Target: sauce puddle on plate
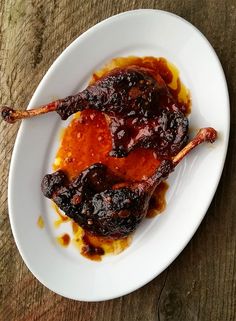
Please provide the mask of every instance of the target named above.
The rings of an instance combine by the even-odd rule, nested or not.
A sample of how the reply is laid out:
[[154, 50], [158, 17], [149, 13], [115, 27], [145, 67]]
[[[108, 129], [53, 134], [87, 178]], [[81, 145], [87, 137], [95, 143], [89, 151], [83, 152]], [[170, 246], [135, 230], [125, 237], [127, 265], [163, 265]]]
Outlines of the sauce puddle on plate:
[[[111, 149], [111, 138], [106, 117], [103, 113], [91, 110], [85, 110], [76, 114], [67, 128], [63, 129], [60, 145], [53, 166], [53, 170], [64, 170], [70, 179], [72, 179], [79, 175], [82, 170], [95, 163], [100, 162], [104, 164], [114, 172], [126, 180], [140, 180], [152, 174], [158, 166], [160, 162], [155, 153], [151, 150], [141, 148], [133, 151], [126, 157], [122, 158], [109, 157], [108, 153]], [[127, 57], [125, 58], [115, 58], [111, 62], [101, 69], [93, 74], [90, 84], [94, 82], [116, 67], [123, 67], [133, 65], [147, 67], [153, 71], [153, 75], [160, 74], [171, 92], [178, 102], [181, 110], [186, 115], [190, 113], [190, 106], [191, 102], [189, 92], [180, 80], [178, 69], [164, 58], [145, 57], [141, 58], [137, 57]], [[55, 205], [53, 205], [58, 215], [58, 219], [53, 223], [56, 229], [63, 223], [71, 221], [72, 227], [72, 235], [64, 234], [58, 237], [58, 243], [65, 247], [72, 243], [77, 247], [83, 256], [92, 260], [100, 261], [105, 254], [118, 254], [128, 247], [131, 242], [132, 236], [115, 240], [110, 238], [100, 237], [92, 235], [85, 231], [61, 212]], [[164, 211], [166, 206], [165, 195], [169, 185], [163, 181], [157, 188], [151, 200], [149, 212], [147, 217], [151, 218]]]

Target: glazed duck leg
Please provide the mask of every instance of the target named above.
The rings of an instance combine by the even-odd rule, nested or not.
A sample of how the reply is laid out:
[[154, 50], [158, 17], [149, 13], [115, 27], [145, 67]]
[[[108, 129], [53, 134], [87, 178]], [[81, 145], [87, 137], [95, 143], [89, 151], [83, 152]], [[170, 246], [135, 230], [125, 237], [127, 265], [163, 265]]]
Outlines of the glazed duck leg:
[[39, 108], [25, 111], [15, 110], [9, 107], [2, 107], [2, 116], [7, 122], [12, 123], [20, 119], [32, 117], [49, 112], [55, 111], [60, 115], [62, 119], [66, 119], [73, 113], [87, 109], [97, 110], [106, 113], [109, 117], [109, 124], [112, 142], [112, 149], [109, 154], [114, 157], [126, 157], [128, 153], [137, 148], [142, 147], [147, 149], [152, 148], [160, 156], [172, 156], [179, 152], [187, 142], [188, 124], [188, 119], [179, 109], [163, 80], [158, 74], [154, 76], [149, 69], [138, 67], [121, 68], [117, 68], [78, 94], [61, 99]]
[[188, 143], [176, 156], [171, 159], [162, 161], [154, 174], [146, 180], [135, 182], [125, 182], [109, 173], [107, 167], [101, 164], [94, 164], [82, 172], [78, 178], [69, 183], [64, 173], [60, 171], [45, 176], [42, 182], [42, 191], [45, 196], [52, 199], [65, 213], [86, 230], [96, 235], [108, 236], [113, 238], [126, 236], [135, 230], [148, 211], [150, 199], [157, 185], [163, 180], [167, 179], [168, 175], [172, 172], [177, 164], [194, 148], [203, 142], [209, 142], [213, 143], [217, 137], [217, 132], [212, 128], [203, 128], [198, 133], [193, 140]]
[[64, 99], [60, 99], [46, 105], [33, 109], [24, 111], [18, 110], [5, 106], [2, 109], [2, 118], [11, 124], [18, 120], [32, 117], [49, 112], [56, 111], [60, 116], [64, 120], [74, 113], [87, 109], [95, 109], [106, 113], [109, 115], [122, 115], [126, 117], [133, 116], [143, 116], [154, 115], [158, 112], [158, 107], [163, 107], [167, 103], [167, 99], [173, 101], [163, 80], [159, 75], [153, 76], [150, 70], [146, 68], [136, 67], [130, 67], [126, 68], [119, 68], [115, 69], [81, 92], [73, 96], [69, 96]]

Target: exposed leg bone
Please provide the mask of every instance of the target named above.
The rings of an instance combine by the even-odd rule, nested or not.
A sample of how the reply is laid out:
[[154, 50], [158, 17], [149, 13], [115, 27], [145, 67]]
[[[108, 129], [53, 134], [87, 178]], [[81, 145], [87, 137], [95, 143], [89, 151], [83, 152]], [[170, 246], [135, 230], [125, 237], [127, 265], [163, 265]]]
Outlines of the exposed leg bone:
[[192, 149], [193, 149], [200, 144], [204, 142], [209, 142], [213, 143], [216, 139], [217, 137], [217, 133], [215, 129], [210, 127], [206, 127], [208, 128], [204, 128], [200, 129], [196, 136], [174, 157], [173, 156], [172, 161], [175, 167]]
[[29, 118], [43, 114], [54, 111], [56, 111], [58, 105], [58, 101], [57, 101], [50, 103], [34, 109], [28, 110], [16, 110], [12, 108], [7, 106], [3, 106], [1, 109], [1, 113], [2, 117], [5, 121], [9, 123], [13, 123], [17, 121], [22, 119]]

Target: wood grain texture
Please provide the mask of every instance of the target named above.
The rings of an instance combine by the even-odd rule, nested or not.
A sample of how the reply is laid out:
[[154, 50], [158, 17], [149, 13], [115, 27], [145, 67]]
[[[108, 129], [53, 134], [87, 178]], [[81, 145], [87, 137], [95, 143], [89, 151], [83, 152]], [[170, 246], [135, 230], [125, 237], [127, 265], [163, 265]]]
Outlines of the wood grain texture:
[[26, 106], [39, 82], [51, 64], [67, 45], [88, 28], [105, 18], [123, 11], [139, 8], [153, 8], [171, 11], [185, 18], [199, 28], [206, 36], [212, 44], [220, 58], [227, 78], [231, 103], [231, 135], [228, 154], [224, 171], [217, 192], [205, 218], [197, 232], [186, 248], [170, 267], [154, 280], [139, 290], [122, 298], [100, 303], [83, 303], [63, 298], [53, 293], [40, 284], [27, 269], [16, 248], [12, 235], [9, 223], [7, 205], [7, 181], [10, 160], [18, 125], [10, 126], [1, 121], [0, 126], [0, 287], [0, 321], [55, 321], [83, 321], [87, 320], [100, 321], [136, 321], [140, 320], [149, 321], [236, 321], [236, 270], [235, 266], [236, 260], [236, 214], [236, 172], [234, 168], [236, 161], [236, 44], [236, 5], [234, 0], [219, 1], [215, 0], [166, 0], [155, 1], [151, 0], [100, 0], [77, 1], [73, 0], [0, 0], [0, 104], [10, 103], [21, 108]]

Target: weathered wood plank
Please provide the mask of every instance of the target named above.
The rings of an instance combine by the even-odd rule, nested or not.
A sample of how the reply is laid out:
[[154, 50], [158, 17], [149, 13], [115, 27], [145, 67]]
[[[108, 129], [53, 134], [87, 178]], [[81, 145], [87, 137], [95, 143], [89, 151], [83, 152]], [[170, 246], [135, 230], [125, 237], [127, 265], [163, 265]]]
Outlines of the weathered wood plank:
[[194, 0], [159, 1], [145, 0], [113, 0], [63, 1], [38, 0], [34, 1], [20, 0], [0, 0], [0, 104], [11, 103], [21, 108], [25, 107], [42, 77], [54, 60], [71, 41], [88, 28], [104, 18], [123, 11], [139, 8], [154, 8], [168, 10], [180, 15], [196, 25], [208, 38], [216, 50], [224, 67], [230, 91], [232, 124], [230, 145], [225, 169], [217, 192], [205, 219], [195, 236], [183, 252], [167, 270], [149, 284], [129, 295], [108, 302], [92, 303], [83, 303], [65, 299], [53, 293], [40, 284], [26, 268], [15, 246], [9, 224], [7, 206], [7, 180], [10, 160], [18, 125], [10, 126], [0, 122], [0, 171], [1, 175], [0, 206], [0, 320], [7, 321], [46, 320], [79, 321], [90, 320], [107, 321], [111, 320], [132, 321], [138, 320], [227, 321], [236, 319], [235, 294], [236, 285], [235, 254], [236, 201], [234, 195], [236, 191], [236, 174], [234, 169], [236, 145], [236, 96], [235, 63], [236, 37], [235, 20], [236, 14], [234, 1]]

